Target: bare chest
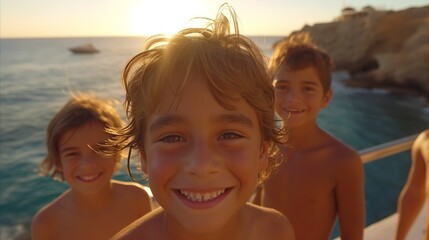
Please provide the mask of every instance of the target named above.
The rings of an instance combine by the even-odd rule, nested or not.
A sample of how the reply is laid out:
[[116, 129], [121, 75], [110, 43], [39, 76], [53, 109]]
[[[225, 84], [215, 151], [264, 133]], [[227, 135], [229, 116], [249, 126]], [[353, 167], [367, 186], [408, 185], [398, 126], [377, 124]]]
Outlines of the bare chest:
[[333, 193], [335, 186], [335, 169], [331, 160], [323, 156], [323, 159], [318, 153], [299, 153], [297, 154], [289, 155], [285, 162], [279, 167], [278, 171], [274, 173], [266, 183], [265, 188], [267, 192], [276, 192], [279, 194], [284, 194], [286, 199], [296, 199], [298, 201], [308, 201], [312, 202], [319, 201], [326, 198], [332, 198]]

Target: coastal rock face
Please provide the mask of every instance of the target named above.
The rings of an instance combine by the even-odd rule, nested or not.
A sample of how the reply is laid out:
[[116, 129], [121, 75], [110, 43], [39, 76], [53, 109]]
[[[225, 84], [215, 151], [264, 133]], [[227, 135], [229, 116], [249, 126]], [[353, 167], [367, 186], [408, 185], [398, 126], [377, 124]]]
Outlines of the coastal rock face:
[[412, 8], [400, 11], [379, 11], [367, 6], [361, 11], [355, 11], [344, 13], [333, 22], [316, 24], [312, 26], [306, 26], [299, 31], [294, 32], [289, 36], [300, 35], [308, 36], [312, 41], [330, 54], [338, 70], [347, 70], [351, 75], [351, 79], [347, 81], [347, 85], [371, 88], [384, 88], [404, 92], [415, 92], [423, 94], [429, 99], [429, 6], [417, 8]]

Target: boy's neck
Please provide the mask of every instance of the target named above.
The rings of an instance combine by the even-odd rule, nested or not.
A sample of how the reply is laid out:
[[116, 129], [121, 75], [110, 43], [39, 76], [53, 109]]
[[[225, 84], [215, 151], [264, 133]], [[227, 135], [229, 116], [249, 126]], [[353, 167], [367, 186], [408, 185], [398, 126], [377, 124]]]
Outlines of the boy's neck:
[[315, 125], [296, 127], [298, 128], [290, 128], [289, 130], [288, 145], [292, 146], [295, 149], [300, 149], [307, 148], [315, 144], [315, 142], [318, 142], [318, 137], [322, 131], [317, 124], [313, 124]]
[[112, 183], [107, 187], [98, 193], [96, 194], [90, 195], [86, 195], [76, 192], [72, 190], [70, 193], [71, 195], [71, 200], [75, 205], [78, 208], [88, 212], [92, 212], [105, 209], [109, 204], [111, 202], [113, 191], [112, 186], [113, 188], [113, 183]]

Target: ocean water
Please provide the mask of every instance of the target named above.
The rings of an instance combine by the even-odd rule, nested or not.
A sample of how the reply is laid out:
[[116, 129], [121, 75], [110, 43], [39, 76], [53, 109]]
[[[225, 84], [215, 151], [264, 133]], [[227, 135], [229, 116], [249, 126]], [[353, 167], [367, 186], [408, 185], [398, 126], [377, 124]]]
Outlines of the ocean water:
[[[100, 96], [118, 99], [118, 109], [123, 99], [124, 92], [120, 83], [120, 75], [126, 61], [136, 53], [142, 45], [144, 38], [114, 38], [14, 39], [0, 39], [0, 239], [30, 239], [30, 223], [32, 217], [38, 209], [55, 198], [67, 188], [67, 184], [54, 181], [47, 177], [39, 177], [36, 170], [45, 155], [45, 128], [54, 114], [67, 100], [71, 91], [91, 91]], [[348, 77], [345, 72], [335, 72], [333, 86], [334, 94], [330, 106], [322, 111], [318, 120], [321, 126], [346, 143], [359, 150], [418, 133], [429, 126], [429, 111], [422, 98], [416, 97], [392, 95], [384, 91], [374, 91], [344, 87], [341, 81]], [[410, 163], [410, 151], [365, 165], [365, 179], [367, 226], [395, 212], [398, 195], [406, 179]], [[66, 49], [89, 41], [102, 51], [93, 55], [74, 55]], [[269, 57], [271, 54], [271, 45], [281, 37], [252, 37]], [[115, 175], [115, 179], [128, 180], [125, 170], [121, 170]]]

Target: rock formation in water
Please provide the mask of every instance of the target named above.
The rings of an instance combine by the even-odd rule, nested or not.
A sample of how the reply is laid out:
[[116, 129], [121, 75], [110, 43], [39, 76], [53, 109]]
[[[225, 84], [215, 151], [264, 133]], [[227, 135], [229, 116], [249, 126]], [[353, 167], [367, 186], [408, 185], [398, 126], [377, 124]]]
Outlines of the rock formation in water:
[[352, 78], [345, 82], [351, 86], [373, 88], [384, 88], [396, 91], [424, 94], [429, 100], [429, 6], [414, 8], [398, 11], [380, 11], [368, 6], [359, 11], [349, 8], [343, 9], [341, 16], [329, 23], [321, 23], [310, 26], [304, 26], [301, 30], [294, 32], [289, 36], [307, 35], [317, 45], [328, 52], [334, 60], [337, 70], [345, 70], [349, 72]]

